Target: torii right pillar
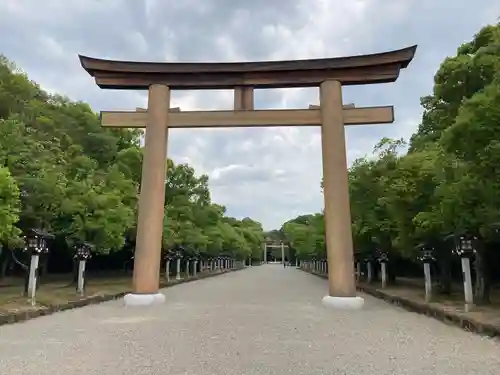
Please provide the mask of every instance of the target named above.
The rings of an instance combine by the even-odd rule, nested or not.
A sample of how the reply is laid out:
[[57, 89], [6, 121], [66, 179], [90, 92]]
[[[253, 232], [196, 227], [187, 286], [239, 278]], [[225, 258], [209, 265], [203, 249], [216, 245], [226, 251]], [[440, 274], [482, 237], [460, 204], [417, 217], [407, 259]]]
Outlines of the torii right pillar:
[[354, 274], [353, 249], [347, 163], [343, 114], [342, 91], [341, 83], [333, 80], [321, 82], [320, 89], [320, 101], [322, 146], [324, 205], [325, 232], [328, 264], [328, 271], [329, 293], [322, 301], [325, 306], [340, 309], [362, 309], [364, 300], [356, 295], [356, 287]]

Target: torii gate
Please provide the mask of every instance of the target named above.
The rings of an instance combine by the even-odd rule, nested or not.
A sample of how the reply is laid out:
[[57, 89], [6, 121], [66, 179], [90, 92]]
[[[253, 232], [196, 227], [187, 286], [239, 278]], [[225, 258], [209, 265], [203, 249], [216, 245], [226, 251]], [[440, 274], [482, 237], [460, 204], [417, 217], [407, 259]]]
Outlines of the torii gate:
[[270, 248], [280, 248], [281, 250], [282, 260], [281, 264], [285, 262], [285, 248], [289, 249], [289, 246], [284, 244], [284, 242], [282, 241], [280, 241], [280, 245], [273, 245], [275, 244], [268, 245], [267, 242], [264, 242], [264, 262], [267, 263], [267, 249]]
[[[147, 112], [101, 112], [102, 127], [146, 128], [134, 266], [132, 293], [124, 297], [127, 305], [148, 305], [162, 302], [166, 299], [159, 291], [160, 260], [163, 225], [168, 128], [263, 127], [268, 126], [321, 126], [324, 192], [325, 233], [329, 268], [329, 294], [322, 299], [326, 306], [341, 308], [362, 308], [364, 299], [356, 296], [353, 260], [353, 252], [344, 125], [393, 123], [394, 119], [393, 106], [360, 108], [342, 107], [342, 85], [358, 85], [395, 82], [402, 68], [406, 68], [414, 57], [417, 46], [377, 54], [321, 59], [263, 62], [207, 63], [170, 63], [115, 61], [79, 56], [82, 67], [94, 78], [97, 85], [104, 89], [149, 90]], [[253, 90], [261, 88], [287, 88], [292, 87], [319, 87], [320, 107], [313, 106], [308, 109], [254, 110]], [[234, 111], [170, 111], [170, 90], [234, 89]]]

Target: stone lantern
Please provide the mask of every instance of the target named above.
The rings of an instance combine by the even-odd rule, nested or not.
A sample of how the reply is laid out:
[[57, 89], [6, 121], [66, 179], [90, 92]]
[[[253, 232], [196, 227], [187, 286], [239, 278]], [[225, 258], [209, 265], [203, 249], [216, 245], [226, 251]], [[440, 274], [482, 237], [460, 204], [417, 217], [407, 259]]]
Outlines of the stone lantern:
[[86, 242], [80, 242], [75, 244], [74, 248], [75, 250], [74, 258], [78, 263], [78, 267], [77, 288], [76, 286], [77, 293], [84, 294], [86, 283], [85, 273], [87, 261], [91, 259], [92, 255], [91, 251], [93, 247], [90, 243]]
[[419, 260], [423, 262], [424, 267], [425, 289], [425, 296], [426, 302], [430, 302], [432, 298], [432, 284], [431, 267], [431, 263], [435, 261], [434, 254], [434, 249], [432, 246], [425, 244], [421, 244], [416, 247], [420, 250]]
[[381, 270], [381, 280], [382, 288], [385, 288], [387, 283], [387, 264], [389, 260], [387, 252], [380, 251], [379, 250], [377, 259], [380, 264]]
[[30, 229], [24, 237], [25, 243], [24, 249], [30, 256], [30, 264], [28, 277], [25, 289], [31, 301], [32, 305], [36, 305], [36, 294], [39, 266], [39, 260], [41, 255], [48, 254], [49, 250], [48, 241], [53, 239], [56, 237], [49, 233], [39, 229]]

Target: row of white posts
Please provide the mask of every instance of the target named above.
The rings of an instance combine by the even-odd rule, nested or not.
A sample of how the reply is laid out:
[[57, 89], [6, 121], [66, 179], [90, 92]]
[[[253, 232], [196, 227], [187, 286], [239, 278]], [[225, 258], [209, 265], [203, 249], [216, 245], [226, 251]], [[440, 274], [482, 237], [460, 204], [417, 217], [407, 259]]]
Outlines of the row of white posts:
[[[328, 265], [326, 260], [306, 260], [300, 262], [300, 268], [305, 270], [311, 272], [324, 275], [327, 275], [328, 271]], [[385, 288], [387, 283], [387, 261], [379, 261], [380, 267], [381, 280], [382, 288]], [[371, 283], [373, 280], [373, 262], [366, 262], [367, 268], [367, 283]], [[361, 262], [356, 262], [356, 271], [355, 275], [357, 281], [359, 281], [362, 273], [361, 270]]]
[[[473, 287], [471, 269], [471, 265], [470, 254], [462, 254], [461, 259], [461, 265], [463, 278], [464, 298], [464, 311], [469, 312], [473, 306], [474, 302], [473, 293]], [[425, 293], [425, 298], [426, 302], [430, 302], [432, 299], [432, 287], [431, 264], [431, 260], [427, 258], [424, 262]]]
[[[38, 277], [39, 261], [40, 255], [34, 253], [31, 257], [28, 282], [28, 296], [32, 305], [36, 305], [36, 294]], [[240, 262], [230, 259], [218, 259], [220, 260], [206, 261], [201, 261], [201, 271], [220, 271], [234, 269], [240, 263], [244, 266], [246, 262]], [[77, 293], [83, 296], [85, 292], [85, 277], [86, 263], [89, 257], [78, 259], [78, 266]], [[197, 274], [198, 264], [199, 260], [186, 260], [186, 277], [195, 277]], [[181, 280], [181, 260], [179, 257], [176, 261], [176, 280]], [[170, 260], [167, 260], [166, 265], [166, 281], [170, 282]]]
[[[467, 313], [473, 306], [473, 286], [471, 272], [470, 253], [461, 253], [461, 263], [463, 276], [464, 294], [464, 309]], [[422, 257], [425, 282], [425, 300], [427, 303], [432, 301], [432, 286], [431, 263], [434, 259], [429, 255]], [[310, 261], [301, 261], [301, 268], [310, 272], [326, 275], [328, 271], [326, 260], [314, 260]], [[387, 257], [383, 259], [379, 259], [381, 280], [381, 287], [386, 289], [387, 281]], [[373, 262], [369, 261], [366, 261], [366, 266], [367, 274], [366, 283], [370, 284], [373, 280]], [[356, 264], [356, 279], [358, 283], [362, 274], [361, 270], [362, 262], [358, 261]]]
[[[203, 272], [210, 271], [208, 272], [228, 270], [236, 268], [239, 262], [231, 259], [215, 259], [210, 261], [186, 260], [186, 272], [185, 274], [187, 278], [196, 276], [198, 268], [198, 262], [201, 262], [200, 267], [200, 271]], [[176, 260], [175, 280], [182, 280], [181, 267], [181, 258], [177, 258]], [[171, 264], [172, 260], [167, 259], [166, 263], [165, 272], [165, 277], [167, 282], [171, 281], [170, 280], [170, 276]]]
[[[40, 255], [34, 252], [31, 256], [28, 278], [28, 297], [31, 303], [34, 307], [36, 304], [36, 296], [38, 277], [39, 267], [39, 263]], [[76, 292], [81, 295], [84, 295], [85, 283], [85, 277], [86, 263], [88, 258], [84, 259], [78, 259], [78, 274]]]
[[[473, 306], [473, 287], [471, 271], [471, 258], [475, 253], [474, 242], [478, 238], [468, 238], [464, 236], [460, 236], [453, 253], [460, 256], [463, 279], [464, 295], [464, 309], [467, 313]], [[432, 287], [431, 264], [435, 260], [433, 254], [434, 249], [429, 246], [424, 246], [420, 249], [423, 251], [423, 255], [420, 259], [424, 265], [425, 293], [425, 298], [426, 302], [430, 302], [432, 299]]]

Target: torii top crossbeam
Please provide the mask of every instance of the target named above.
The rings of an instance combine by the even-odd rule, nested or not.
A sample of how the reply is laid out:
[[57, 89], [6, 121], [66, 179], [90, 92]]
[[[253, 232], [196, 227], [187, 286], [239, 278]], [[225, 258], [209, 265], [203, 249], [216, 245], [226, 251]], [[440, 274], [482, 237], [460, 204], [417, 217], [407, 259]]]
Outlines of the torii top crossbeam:
[[285, 61], [206, 63], [191, 62], [187, 63], [144, 62], [118, 61], [99, 59], [79, 55], [81, 65], [95, 80], [98, 86], [104, 89], [146, 90], [153, 84], [162, 83], [174, 90], [189, 89], [232, 89], [239, 86], [250, 86], [254, 88], [314, 87], [326, 80], [337, 80], [343, 85], [373, 84], [393, 82], [398, 78], [400, 70], [407, 67], [413, 58], [417, 47], [414, 45], [403, 49], [374, 54], [322, 59], [316, 59]]

